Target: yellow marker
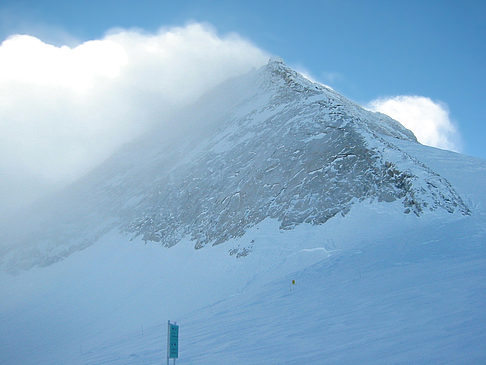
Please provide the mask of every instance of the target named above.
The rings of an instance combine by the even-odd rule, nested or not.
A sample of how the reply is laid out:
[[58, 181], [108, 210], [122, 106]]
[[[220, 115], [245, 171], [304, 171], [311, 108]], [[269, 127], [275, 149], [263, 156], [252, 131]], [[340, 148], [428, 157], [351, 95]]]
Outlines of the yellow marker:
[[295, 280], [292, 280], [292, 284], [295, 285]]

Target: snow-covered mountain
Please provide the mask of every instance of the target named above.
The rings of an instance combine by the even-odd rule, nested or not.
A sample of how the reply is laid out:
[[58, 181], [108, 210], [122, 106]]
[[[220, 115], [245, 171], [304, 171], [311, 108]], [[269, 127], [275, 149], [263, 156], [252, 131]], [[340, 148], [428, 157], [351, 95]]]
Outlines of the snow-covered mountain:
[[161, 117], [165, 122], [148, 134], [119, 151], [97, 169], [62, 192], [38, 204], [31, 212], [8, 223], [2, 234], [0, 252], [0, 363], [15, 364], [156, 364], [163, 360], [167, 318], [181, 323], [181, 364], [381, 363], [480, 363], [486, 361], [485, 341], [486, 305], [486, 162], [461, 155], [420, 145], [410, 131], [385, 115], [366, 110], [327, 87], [310, 81], [277, 60], [272, 60], [266, 66], [220, 85], [184, 111]]
[[[311, 82], [278, 60], [271, 60], [265, 67], [227, 82], [214, 90], [185, 112], [172, 116], [177, 131], [155, 131], [118, 153], [89, 176], [67, 190], [63, 198], [55, 197], [60, 204], [48, 200], [28, 221], [26, 235], [20, 238], [22, 247], [27, 242], [35, 244], [32, 249], [39, 258], [36, 262], [24, 262], [24, 266], [49, 264], [91, 244], [102, 234], [113, 228], [134, 236], [172, 246], [188, 236], [198, 249], [207, 244], [220, 244], [231, 238], [242, 236], [248, 229], [268, 218], [279, 220], [281, 229], [291, 229], [302, 223], [322, 224], [337, 214], [345, 215], [353, 204], [363, 201], [401, 201], [404, 213], [418, 215], [437, 210], [468, 215], [470, 210], [448, 181], [422, 162], [399, 147], [397, 141], [417, 143], [412, 133], [387, 116], [365, 110], [327, 87]], [[14, 265], [26, 259], [14, 257]], [[29, 252], [28, 258], [36, 256]]]

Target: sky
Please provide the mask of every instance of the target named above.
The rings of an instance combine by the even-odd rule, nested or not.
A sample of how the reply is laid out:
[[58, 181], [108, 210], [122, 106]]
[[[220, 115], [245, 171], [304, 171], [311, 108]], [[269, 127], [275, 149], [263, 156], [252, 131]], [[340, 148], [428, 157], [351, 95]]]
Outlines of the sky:
[[339, 0], [317, 1], [167, 1], [86, 0], [77, 2], [46, 0], [0, 0], [0, 176], [0, 201], [7, 209], [26, 204], [50, 190], [72, 181], [106, 158], [122, 144], [147, 130], [161, 114], [169, 114], [171, 109], [192, 101], [218, 82], [264, 64], [270, 55], [280, 56], [290, 66], [319, 82], [326, 84], [365, 107], [388, 114], [412, 130], [422, 143], [486, 159], [485, 91], [486, 77], [486, 1], [353, 1]]

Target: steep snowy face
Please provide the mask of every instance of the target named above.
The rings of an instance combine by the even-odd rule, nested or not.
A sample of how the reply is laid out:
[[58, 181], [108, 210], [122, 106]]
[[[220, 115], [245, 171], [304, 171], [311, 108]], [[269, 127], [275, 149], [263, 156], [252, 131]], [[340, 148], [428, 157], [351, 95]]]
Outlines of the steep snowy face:
[[20, 242], [26, 254], [4, 255], [3, 261], [24, 261], [23, 267], [32, 266], [32, 256], [36, 264], [49, 264], [91, 244], [101, 235], [114, 228], [133, 236], [171, 246], [188, 237], [194, 241], [196, 249], [208, 244], [219, 244], [231, 238], [243, 235], [246, 230], [267, 218], [279, 220], [281, 229], [291, 229], [302, 223], [322, 224], [337, 214], [345, 215], [353, 204], [365, 201], [401, 201], [404, 214], [420, 215], [437, 210], [468, 215], [469, 209], [447, 180], [399, 148], [395, 142], [417, 144], [414, 135], [400, 124], [385, 115], [368, 111], [321, 84], [313, 83], [277, 60], [272, 60], [263, 68], [222, 84], [185, 111], [171, 118], [175, 131], [159, 130], [123, 149], [90, 175], [65, 191], [56, 203], [48, 202], [29, 218], [30, 232], [11, 240]]
[[242, 79], [231, 81], [212, 94], [216, 98], [241, 87], [234, 97], [236, 102], [233, 108], [222, 112], [216, 127], [208, 138], [201, 141], [191, 140], [190, 151], [181, 154], [191, 157], [168, 170], [160, 166], [161, 175], [139, 203], [124, 215], [130, 218], [124, 229], [134, 235], [142, 235], [145, 240], [161, 242], [168, 247], [175, 244], [182, 238], [189, 235], [198, 248], [209, 243], [218, 244], [236, 236], [244, 235], [245, 230], [268, 217], [281, 221], [280, 229], [291, 229], [300, 223], [322, 224], [337, 214], [346, 214], [353, 203], [368, 200], [391, 202], [397, 200], [403, 201], [403, 213], [420, 215], [426, 211], [440, 210], [469, 214], [469, 209], [446, 180], [393, 144], [396, 139], [417, 143], [413, 134], [395, 121], [381, 114], [369, 112], [322, 85], [311, 82], [278, 61], [270, 61], [268, 65]]

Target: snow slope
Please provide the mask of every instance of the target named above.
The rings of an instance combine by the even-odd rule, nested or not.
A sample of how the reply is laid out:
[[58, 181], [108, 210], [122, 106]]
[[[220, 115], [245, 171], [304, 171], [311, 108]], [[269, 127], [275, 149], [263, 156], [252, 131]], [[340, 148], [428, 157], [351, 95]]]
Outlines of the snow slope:
[[[162, 158], [156, 144], [148, 143], [136, 154], [131, 146], [108, 163], [105, 170], [86, 178], [65, 195], [87, 203], [66, 220], [77, 218], [84, 209], [91, 211], [95, 200], [99, 208], [81, 224], [60, 231], [61, 224], [48, 226], [61, 244], [58, 248], [44, 236], [26, 248], [21, 264], [29, 270], [0, 271], [0, 364], [158, 364], [165, 361], [166, 324], [168, 319], [180, 323], [180, 364], [299, 364], [486, 363], [486, 215], [486, 161], [419, 145], [408, 132], [378, 114], [368, 121], [364, 112], [343, 99], [342, 109], [358, 120], [357, 124], [348, 123], [350, 130], [333, 134], [331, 139], [353, 135], [351, 140], [359, 144], [361, 164], [369, 163], [388, 176], [401, 176], [411, 184], [396, 185], [394, 178], [383, 183], [345, 162], [340, 174], [342, 187], [350, 187], [337, 202], [343, 207], [318, 224], [306, 217], [319, 217], [320, 209], [310, 210], [303, 218], [297, 214], [303, 206], [316, 207], [320, 197], [305, 201], [305, 193], [317, 188], [311, 174], [299, 180], [309, 184], [292, 186], [305, 204], [284, 206], [297, 216], [289, 227], [279, 214], [263, 216], [214, 246], [201, 243], [199, 234], [184, 234], [175, 246], [147, 240], [148, 234], [130, 235], [119, 227], [134, 217], [113, 218], [122, 206], [138, 207], [138, 212], [162, 206], [149, 204], [160, 185], [148, 194], [141, 194], [157, 175], [157, 170], [170, 160], [185, 172], [202, 149], [207, 156], [197, 161], [207, 166], [216, 148], [220, 163], [229, 169], [235, 153], [225, 154], [227, 144], [217, 145], [203, 138], [194, 155], [182, 154], [186, 160]], [[305, 120], [295, 116], [307, 137], [299, 140], [306, 153], [292, 164], [306, 166], [315, 160], [317, 145], [327, 138], [318, 134], [307, 135]], [[411, 215], [404, 212], [410, 191], [430, 208]], [[294, 168], [281, 163], [273, 175], [282, 180]], [[313, 87], [286, 70], [295, 88]], [[293, 106], [306, 108], [308, 115], [316, 115], [313, 101]], [[359, 183], [373, 186], [364, 194], [355, 193]], [[212, 138], [221, 138], [228, 129], [217, 126]], [[103, 180], [103, 188], [91, 190]], [[229, 141], [241, 133], [236, 129]], [[388, 199], [377, 198], [386, 191]], [[89, 191], [95, 196], [83, 199]], [[330, 158], [337, 157], [332, 148]], [[252, 181], [241, 177], [238, 182]], [[289, 113], [293, 108], [282, 106]]]

